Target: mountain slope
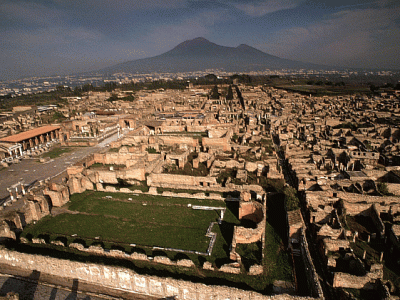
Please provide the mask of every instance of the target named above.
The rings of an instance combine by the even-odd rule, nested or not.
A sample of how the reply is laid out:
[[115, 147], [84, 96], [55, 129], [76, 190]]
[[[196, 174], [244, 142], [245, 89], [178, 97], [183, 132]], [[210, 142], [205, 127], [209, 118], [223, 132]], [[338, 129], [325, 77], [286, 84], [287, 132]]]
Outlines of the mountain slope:
[[113, 73], [119, 72], [136, 73], [167, 72], [171, 73], [178, 72], [184, 72], [199, 71], [209, 69], [223, 69], [227, 71], [238, 72], [263, 70], [268, 69], [306, 69], [325, 68], [321, 66], [284, 59], [270, 55], [247, 45], [242, 44], [237, 47], [231, 47], [221, 46], [202, 38], [195, 39], [186, 41], [178, 45], [169, 51], [157, 56], [125, 62], [101, 70], [102, 72]]

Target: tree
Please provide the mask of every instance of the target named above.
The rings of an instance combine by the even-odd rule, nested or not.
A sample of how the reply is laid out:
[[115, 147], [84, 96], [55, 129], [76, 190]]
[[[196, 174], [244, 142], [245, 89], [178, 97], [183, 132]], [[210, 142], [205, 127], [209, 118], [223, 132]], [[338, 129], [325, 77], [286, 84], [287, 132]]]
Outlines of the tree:
[[297, 196], [297, 192], [293, 187], [289, 186], [286, 186], [284, 190], [285, 197], [286, 209], [288, 211], [292, 211], [297, 209], [300, 208], [300, 202]]
[[387, 184], [383, 182], [378, 182], [377, 184], [377, 188], [380, 194], [381, 193], [383, 195], [389, 195], [389, 192]]
[[229, 85], [227, 94], [226, 99], [227, 100], [232, 100], [233, 98], [233, 94], [232, 87], [233, 86]]
[[372, 93], [373, 93], [379, 89], [379, 87], [377, 87], [373, 84], [370, 84], [370, 89]]
[[219, 99], [219, 95], [221, 94], [219, 94], [217, 85], [215, 85], [211, 92], [211, 99]]
[[209, 81], [216, 82], [217, 80], [217, 76], [214, 74], [209, 74], [204, 77], [207, 81]]

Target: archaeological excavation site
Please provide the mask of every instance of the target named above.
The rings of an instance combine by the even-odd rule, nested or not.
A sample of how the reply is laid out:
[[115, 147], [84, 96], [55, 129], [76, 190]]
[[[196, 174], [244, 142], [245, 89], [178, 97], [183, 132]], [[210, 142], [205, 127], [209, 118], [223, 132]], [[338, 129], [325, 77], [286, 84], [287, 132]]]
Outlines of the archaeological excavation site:
[[[45, 174], [51, 163], [65, 157], [66, 169], [28, 186], [21, 181], [8, 189], [9, 199], [1, 208], [0, 240], [0, 270], [18, 273], [35, 271], [52, 283], [62, 281], [101, 288], [104, 294], [115, 295], [122, 292], [151, 299], [351, 299], [352, 294], [369, 294], [378, 299], [390, 299], [383, 296], [398, 293], [399, 277], [390, 265], [398, 266], [400, 229], [399, 172], [397, 168], [382, 165], [379, 152], [366, 150], [362, 134], [370, 137], [370, 145], [375, 146], [379, 133], [398, 137], [398, 131], [367, 128], [354, 132], [350, 129], [334, 127], [344, 122], [334, 119], [334, 110], [322, 109], [330, 103], [327, 98], [301, 95], [263, 86], [254, 86], [222, 84], [214, 87], [191, 87], [181, 91], [164, 89], [139, 91], [133, 101], [126, 101], [127, 93], [122, 90], [107, 92], [88, 92], [81, 101], [69, 97], [67, 107], [89, 112], [101, 107], [96, 113], [79, 115], [57, 124], [57, 140], [45, 148], [35, 144], [49, 141], [56, 137], [50, 134], [48, 140], [28, 134], [13, 163], [2, 162], [10, 169], [15, 164], [23, 164], [27, 159], [39, 161]], [[57, 158], [45, 155], [55, 147], [61, 147]], [[78, 159], [73, 154], [87, 148], [94, 149]], [[293, 112], [303, 110], [302, 118], [295, 119]], [[308, 116], [319, 113], [319, 119]], [[329, 119], [323, 113], [332, 113]]]

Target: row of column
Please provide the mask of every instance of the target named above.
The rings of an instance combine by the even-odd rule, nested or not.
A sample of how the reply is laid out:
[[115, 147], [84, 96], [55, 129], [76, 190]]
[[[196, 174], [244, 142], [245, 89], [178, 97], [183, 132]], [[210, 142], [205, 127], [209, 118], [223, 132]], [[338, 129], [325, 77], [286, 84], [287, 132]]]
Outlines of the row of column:
[[[15, 200], [19, 198], [20, 198], [26, 194], [26, 191], [24, 186], [20, 181], [15, 187], [7, 188], [7, 190], [10, 194], [11, 201]], [[20, 187], [20, 192], [18, 188], [18, 187]]]
[[22, 146], [24, 151], [28, 150], [26, 149], [34, 148], [34, 147], [44, 143], [47, 142], [49, 142], [54, 139], [59, 139], [59, 130], [55, 130], [45, 134], [31, 138], [22, 142]]

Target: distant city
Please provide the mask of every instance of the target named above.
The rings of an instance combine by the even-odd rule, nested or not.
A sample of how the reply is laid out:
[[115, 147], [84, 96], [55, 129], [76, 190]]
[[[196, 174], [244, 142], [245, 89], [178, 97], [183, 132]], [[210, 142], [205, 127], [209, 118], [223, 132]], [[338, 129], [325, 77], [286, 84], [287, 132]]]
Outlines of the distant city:
[[[87, 84], [91, 84], [95, 87], [103, 86], [106, 82], [114, 82], [118, 84], [138, 83], [142, 82], [180, 80], [202, 77], [208, 74], [215, 74], [221, 78], [231, 76], [240, 72], [229, 72], [219, 69], [208, 69], [208, 70], [193, 72], [167, 73], [149, 73], [145, 74], [125, 73], [122, 72], [110, 74], [96, 73], [90, 73], [61, 76], [49, 76], [24, 78], [16, 80], [0, 81], [0, 97], [9, 96], [13, 97], [38, 93], [54, 91], [59, 86], [74, 88]], [[342, 80], [360, 80], [356, 78], [365, 78], [366, 82], [371, 81], [371, 82], [391, 80], [398, 82], [396, 78], [400, 78], [400, 71], [393, 71], [377, 70], [373, 71], [335, 70], [288, 69], [272, 70], [267, 69], [263, 71], [256, 71], [246, 72], [246, 74], [254, 76], [284, 76], [288, 77], [293, 76], [297, 78], [310, 78], [319, 77], [334, 78]]]

